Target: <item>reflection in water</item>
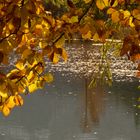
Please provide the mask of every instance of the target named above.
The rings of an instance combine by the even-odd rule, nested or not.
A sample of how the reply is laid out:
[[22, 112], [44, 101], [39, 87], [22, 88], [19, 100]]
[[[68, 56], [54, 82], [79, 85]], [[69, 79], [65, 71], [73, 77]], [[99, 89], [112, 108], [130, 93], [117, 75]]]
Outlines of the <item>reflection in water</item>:
[[[58, 73], [53, 84], [48, 86], [44, 89], [39, 91], [35, 94], [29, 95], [25, 97], [25, 105], [21, 108], [13, 110], [12, 114], [7, 118], [1, 116], [0, 123], [0, 140], [139, 140], [140, 134], [139, 116], [139, 112], [135, 105], [138, 104], [137, 100], [139, 96], [139, 90], [133, 88], [137, 87], [138, 82], [131, 83], [129, 82], [114, 82], [113, 87], [108, 87], [100, 88], [100, 86], [95, 89], [88, 89], [87, 87], [89, 80], [84, 78], [72, 77], [66, 77], [62, 75]], [[84, 120], [81, 128], [81, 118], [84, 113]]]
[[85, 98], [84, 96], [85, 100], [85, 119], [84, 128], [85, 132], [89, 132], [93, 129], [94, 125], [98, 125], [99, 121], [100, 121], [100, 117], [102, 114], [104, 109], [105, 103], [104, 101], [105, 95], [103, 88], [103, 86], [101, 85], [97, 87], [90, 89], [88, 87], [90, 81], [89, 79], [89, 83], [87, 78], [85, 78]]
[[[127, 71], [122, 64], [127, 61], [119, 59], [119, 63], [116, 63], [116, 59], [112, 58], [113, 60], [114, 66], [112, 67], [117, 75], [114, 82], [112, 87], [103, 87], [99, 86], [95, 89], [88, 89], [88, 84], [90, 81], [86, 76], [90, 76], [95, 65], [96, 61], [100, 56], [98, 53], [93, 53], [93, 46], [90, 50], [89, 47], [90, 45], [86, 43], [84, 44], [87, 48], [86, 52], [84, 47], [76, 47], [80, 46], [78, 41], [77, 45], [75, 42], [75, 48], [69, 47], [69, 58], [68, 63], [66, 64], [60, 62], [58, 65], [54, 65], [52, 69], [48, 66], [49, 71], [58, 71], [54, 73], [55, 77], [55, 80], [53, 84], [47, 86], [42, 90], [37, 91], [36, 94], [29, 95], [25, 97], [25, 103], [23, 107], [14, 109], [9, 117], [5, 118], [0, 115], [0, 140], [140, 140], [140, 111], [137, 107], [139, 104], [138, 99], [140, 96], [139, 92], [140, 92], [137, 88], [138, 84], [138, 79], [134, 79], [128, 74], [131, 74], [131, 70]], [[123, 69], [123, 74], [118, 71]], [[126, 77], [120, 77], [123, 75]], [[120, 82], [124, 79], [124, 82]], [[132, 63], [127, 63], [130, 65]], [[118, 79], [118, 75], [120, 76]]]

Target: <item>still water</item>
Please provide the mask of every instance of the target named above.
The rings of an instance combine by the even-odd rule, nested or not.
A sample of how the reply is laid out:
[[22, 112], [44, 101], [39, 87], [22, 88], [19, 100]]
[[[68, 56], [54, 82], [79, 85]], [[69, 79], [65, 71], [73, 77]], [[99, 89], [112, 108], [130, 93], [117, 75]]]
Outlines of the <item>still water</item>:
[[70, 74], [68, 68], [70, 67], [68, 66], [65, 71], [55, 72], [54, 73], [55, 80], [52, 84], [48, 85], [43, 89], [39, 90], [35, 93], [28, 95], [24, 97], [25, 101], [23, 107], [19, 107], [14, 109], [9, 117], [6, 118], [0, 115], [0, 140], [140, 140], [140, 110], [138, 107], [140, 103], [138, 100], [140, 96], [140, 92], [137, 88], [139, 84], [139, 79], [132, 77], [131, 78], [126, 75], [124, 78], [120, 77], [127, 80], [114, 80], [112, 87], [98, 85], [96, 89], [88, 89], [88, 85], [91, 79], [90, 77], [80, 75], [81, 73], [76, 73], [76, 71]]

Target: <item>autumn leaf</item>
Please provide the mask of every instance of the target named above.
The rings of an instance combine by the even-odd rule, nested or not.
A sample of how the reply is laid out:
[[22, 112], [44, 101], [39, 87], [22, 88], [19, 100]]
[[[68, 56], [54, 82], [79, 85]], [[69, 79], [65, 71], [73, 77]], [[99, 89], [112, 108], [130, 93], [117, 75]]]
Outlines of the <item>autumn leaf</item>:
[[78, 18], [78, 16], [73, 16], [68, 20], [70, 24], [71, 23], [75, 23], [79, 21]]
[[30, 84], [28, 87], [29, 92], [31, 93], [35, 92], [38, 88], [36, 83], [32, 83], [34, 84]]
[[14, 100], [14, 96], [10, 96], [7, 101], [6, 104], [6, 106], [10, 109], [14, 108], [15, 104], [16, 105]]
[[90, 0], [84, 0], [84, 1], [86, 4], [92, 1]]
[[0, 91], [0, 96], [3, 98], [7, 98], [8, 96], [8, 94], [6, 92], [2, 91]]
[[17, 69], [22, 70], [24, 69], [24, 61], [22, 60], [18, 60], [16, 64], [15, 65]]
[[85, 34], [82, 34], [82, 38], [87, 39], [91, 39], [92, 36], [91, 31], [89, 31]]
[[54, 64], [58, 63], [59, 59], [60, 59], [60, 55], [56, 53], [54, 53], [53, 56], [53, 60], [52, 60]]
[[[96, 4], [99, 9], [102, 10], [106, 7], [105, 2], [104, 4], [104, 0], [96, 0]], [[108, 1], [109, 0], [107, 0], [107, 1]]]
[[60, 48], [64, 45], [65, 41], [65, 37], [63, 35], [55, 44], [56, 48]]
[[119, 15], [121, 14], [117, 11], [116, 11], [112, 13], [111, 18], [114, 23], [116, 23], [120, 21]]
[[2, 109], [2, 112], [4, 116], [8, 116], [10, 114], [10, 110], [5, 104]]
[[52, 82], [53, 80], [53, 75], [50, 73], [48, 73], [44, 75], [43, 79], [48, 83]]
[[14, 98], [15, 105], [18, 106], [22, 106], [24, 102], [22, 97], [20, 95], [16, 95]]
[[96, 42], [97, 41], [99, 41], [99, 37], [98, 33], [95, 33], [93, 36], [93, 40]]

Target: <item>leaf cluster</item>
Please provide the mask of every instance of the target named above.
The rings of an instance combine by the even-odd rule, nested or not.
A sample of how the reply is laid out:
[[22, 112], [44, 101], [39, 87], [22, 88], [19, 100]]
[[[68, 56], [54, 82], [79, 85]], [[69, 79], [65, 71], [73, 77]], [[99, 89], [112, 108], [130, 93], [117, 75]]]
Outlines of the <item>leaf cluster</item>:
[[[133, 61], [139, 61], [140, 49], [139, 50], [140, 38], [140, 2], [136, 0], [66, 0], [68, 1], [60, 0], [61, 1], [55, 0], [52, 1], [48, 0], [0, 0], [0, 69], [0, 110], [6, 117], [15, 106], [21, 106], [23, 103], [22, 95], [25, 94], [32, 93], [36, 90], [43, 87], [46, 82], [50, 83], [53, 79], [52, 74], [44, 72], [46, 67], [47, 67], [46, 58], [54, 64], [58, 63], [60, 59], [67, 61], [67, 54], [64, 45], [66, 39], [70, 41], [72, 37], [72, 35], [77, 34], [83, 39], [88, 40], [92, 40], [96, 42], [102, 42], [104, 45], [107, 41], [107, 39], [121, 39], [123, 43], [120, 53], [121, 56], [126, 55]], [[108, 76], [110, 77], [109, 64], [104, 58], [105, 55], [102, 50], [102, 58], [108, 63], [103, 63], [101, 72], [103, 77], [106, 71], [108, 72]], [[5, 72], [2, 66], [8, 67], [10, 63], [9, 58], [11, 54], [14, 54], [16, 58], [12, 69]], [[59, 9], [62, 14], [53, 14], [53, 10], [57, 11]], [[127, 29], [128, 34], [124, 33], [124, 29]], [[50, 7], [47, 5], [53, 5]]]

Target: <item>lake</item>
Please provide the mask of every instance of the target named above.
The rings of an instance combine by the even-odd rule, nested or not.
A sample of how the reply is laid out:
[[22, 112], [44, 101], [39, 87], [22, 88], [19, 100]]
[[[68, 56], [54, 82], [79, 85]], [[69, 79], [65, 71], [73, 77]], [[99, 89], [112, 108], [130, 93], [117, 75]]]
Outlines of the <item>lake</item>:
[[75, 42], [66, 46], [69, 54], [69, 60], [65, 65], [63, 61], [56, 65], [52, 65], [49, 61], [47, 69], [54, 74], [55, 79], [53, 83], [46, 85], [44, 89], [36, 91], [37, 92], [31, 94], [24, 97], [24, 106], [15, 108], [11, 113], [10, 116], [6, 117], [0, 115], [0, 140], [140, 140], [140, 111], [139, 107], [140, 103], [139, 99], [140, 97], [140, 90], [138, 89], [139, 83], [139, 79], [135, 77], [135, 67], [132, 63], [127, 61], [125, 58], [121, 59], [121, 58], [116, 59], [111, 55], [112, 62], [113, 76], [113, 85], [110, 87], [106, 85], [102, 85], [99, 83], [96, 88], [90, 89], [87, 87], [92, 79], [91, 76], [97, 61], [96, 60], [101, 56], [97, 53], [92, 50], [92, 43], [86, 42]]

